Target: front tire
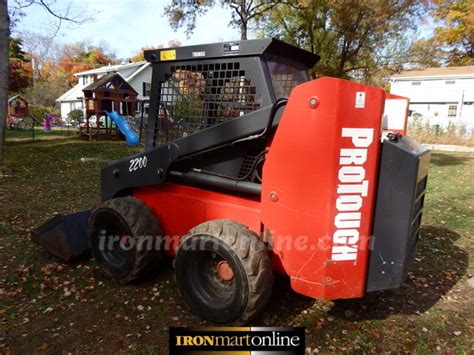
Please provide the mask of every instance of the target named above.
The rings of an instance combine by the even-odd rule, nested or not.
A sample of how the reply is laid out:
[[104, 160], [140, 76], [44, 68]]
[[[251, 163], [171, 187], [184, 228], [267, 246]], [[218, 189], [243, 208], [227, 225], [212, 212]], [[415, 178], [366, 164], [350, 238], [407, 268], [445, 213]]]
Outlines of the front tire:
[[203, 318], [215, 323], [226, 324], [243, 324], [248, 322], [260, 312], [266, 305], [271, 295], [273, 280], [273, 275], [270, 255], [265, 245], [255, 233], [251, 231], [245, 226], [230, 220], [215, 220], [203, 223], [190, 230], [187, 236], [182, 239], [177, 253], [175, 263], [177, 284], [181, 294], [191, 310]]
[[119, 197], [104, 202], [93, 210], [89, 222], [89, 240], [92, 254], [105, 275], [116, 282], [124, 284], [144, 276], [161, 257], [162, 234], [158, 220], [151, 211], [143, 202], [132, 197]]

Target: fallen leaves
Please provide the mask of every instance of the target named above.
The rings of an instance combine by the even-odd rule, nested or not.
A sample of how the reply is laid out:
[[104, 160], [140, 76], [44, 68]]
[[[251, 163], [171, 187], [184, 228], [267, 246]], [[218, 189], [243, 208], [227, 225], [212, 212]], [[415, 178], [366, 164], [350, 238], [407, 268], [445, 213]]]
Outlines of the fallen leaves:
[[43, 351], [47, 350], [49, 348], [49, 344], [44, 342], [44, 343], [41, 344], [36, 347], [36, 350]]
[[[17, 147], [18, 152], [10, 151], [9, 164], [15, 164], [18, 173], [4, 188], [10, 192], [0, 205], [0, 256], [4, 258], [6, 266], [0, 268], [0, 297], [8, 302], [8, 309], [0, 306], [0, 321], [11, 329], [5, 340], [0, 333], [0, 353], [10, 354], [12, 346], [17, 353], [40, 351], [61, 352], [65, 346], [77, 347], [77, 352], [109, 352], [134, 349], [137, 353], [143, 352], [142, 344], [166, 344], [167, 326], [180, 324], [184, 326], [204, 324], [189, 312], [175, 290], [172, 271], [161, 272], [159, 278], [130, 286], [118, 286], [101, 276], [94, 263], [89, 261], [70, 265], [58, 263], [30, 242], [28, 229], [37, 225], [56, 212], [65, 212], [91, 205], [98, 199], [100, 174], [96, 166], [80, 163], [78, 157], [102, 152], [104, 158], [119, 158], [127, 153], [121, 144], [98, 142], [77, 142], [60, 149], [66, 153], [78, 156], [65, 158], [71, 169], [55, 169], [54, 165], [63, 163], [58, 159], [48, 163], [58, 146]], [[328, 313], [334, 306], [333, 302], [311, 301], [286, 289], [277, 291], [271, 304], [256, 322], [271, 326], [306, 326], [307, 343], [312, 353], [343, 352], [380, 352], [384, 349], [416, 352], [416, 338], [427, 343], [428, 352], [440, 351], [456, 344], [462, 344], [473, 331], [464, 326], [463, 311], [473, 300], [465, 298], [464, 292], [474, 286], [474, 279], [465, 277], [466, 265], [462, 263], [473, 244], [472, 233], [467, 228], [456, 230], [459, 217], [467, 221], [472, 214], [472, 207], [465, 205], [469, 201], [449, 199], [460, 191], [467, 196], [468, 180], [464, 186], [446, 193], [452, 186], [442, 186], [443, 180], [430, 178], [430, 186], [439, 186], [437, 192], [429, 191], [427, 195], [428, 206], [424, 213], [425, 220], [438, 228], [422, 230], [423, 248], [416, 256], [416, 268], [402, 290], [384, 292], [376, 297], [355, 301], [351, 307], [340, 307], [340, 313]], [[21, 164], [14, 163], [12, 157], [32, 157]], [[450, 238], [454, 238], [452, 230], [457, 231], [459, 239], [455, 248]], [[40, 188], [44, 181], [53, 181], [52, 188]], [[61, 179], [54, 180], [58, 170], [65, 172]], [[447, 327], [435, 330], [436, 321]], [[447, 169], [439, 167], [440, 174], [445, 174]], [[451, 305], [453, 309], [442, 309], [445, 304]]]

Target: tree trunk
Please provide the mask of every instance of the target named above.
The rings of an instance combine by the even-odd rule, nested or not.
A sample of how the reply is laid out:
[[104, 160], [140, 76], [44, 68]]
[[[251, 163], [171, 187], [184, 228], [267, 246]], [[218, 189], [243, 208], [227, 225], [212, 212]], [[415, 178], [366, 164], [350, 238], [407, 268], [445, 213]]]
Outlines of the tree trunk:
[[8, 89], [9, 67], [9, 28], [10, 22], [8, 12], [7, 0], [1, 0], [0, 13], [0, 176], [4, 174], [4, 156], [5, 138], [6, 122], [8, 106]]
[[241, 33], [241, 40], [247, 40], [247, 24], [246, 22], [242, 22], [240, 27]]
[[240, 28], [241, 36], [241, 40], [247, 40], [248, 19], [247, 7], [245, 6], [247, 5], [246, 0], [241, 0], [240, 5], [240, 15], [241, 21]]

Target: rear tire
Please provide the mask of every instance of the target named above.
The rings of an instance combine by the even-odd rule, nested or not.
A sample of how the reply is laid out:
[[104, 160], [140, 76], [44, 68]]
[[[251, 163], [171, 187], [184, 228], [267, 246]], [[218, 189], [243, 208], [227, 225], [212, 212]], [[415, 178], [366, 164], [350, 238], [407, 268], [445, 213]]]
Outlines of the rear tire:
[[229, 220], [215, 220], [203, 223], [190, 230], [188, 234], [180, 242], [175, 261], [177, 284], [181, 294], [191, 310], [203, 318], [215, 323], [226, 324], [243, 324], [248, 322], [260, 312], [266, 305], [271, 295], [273, 280], [273, 275], [270, 255], [265, 245], [256, 234], [243, 225]]
[[92, 253], [99, 266], [106, 276], [119, 283], [124, 284], [144, 276], [161, 258], [162, 233], [158, 220], [151, 211], [143, 202], [132, 197], [119, 197], [107, 201], [101, 204], [93, 210], [89, 222], [89, 240]]

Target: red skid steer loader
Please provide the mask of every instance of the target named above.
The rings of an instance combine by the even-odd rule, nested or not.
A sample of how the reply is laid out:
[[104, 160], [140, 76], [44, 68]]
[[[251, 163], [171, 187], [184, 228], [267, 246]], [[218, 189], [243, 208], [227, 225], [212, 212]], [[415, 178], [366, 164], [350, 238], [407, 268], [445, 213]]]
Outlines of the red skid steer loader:
[[177, 286], [190, 309], [203, 318], [216, 323], [241, 324], [250, 321], [265, 305], [270, 297], [274, 272], [289, 276], [293, 291], [318, 299], [360, 298], [367, 292], [396, 288], [402, 284], [415, 253], [420, 227], [430, 156], [430, 152], [413, 140], [397, 133], [381, 136], [385, 94], [383, 90], [344, 80], [326, 77], [311, 80], [308, 70], [316, 64], [318, 56], [275, 39], [264, 39], [145, 51], [153, 70], [145, 151], [102, 168], [102, 203], [90, 210], [67, 216], [59, 216], [34, 231], [34, 239], [56, 255], [68, 259], [90, 249], [99, 266], [108, 277], [120, 283], [130, 282], [146, 273], [163, 253], [174, 258]]

